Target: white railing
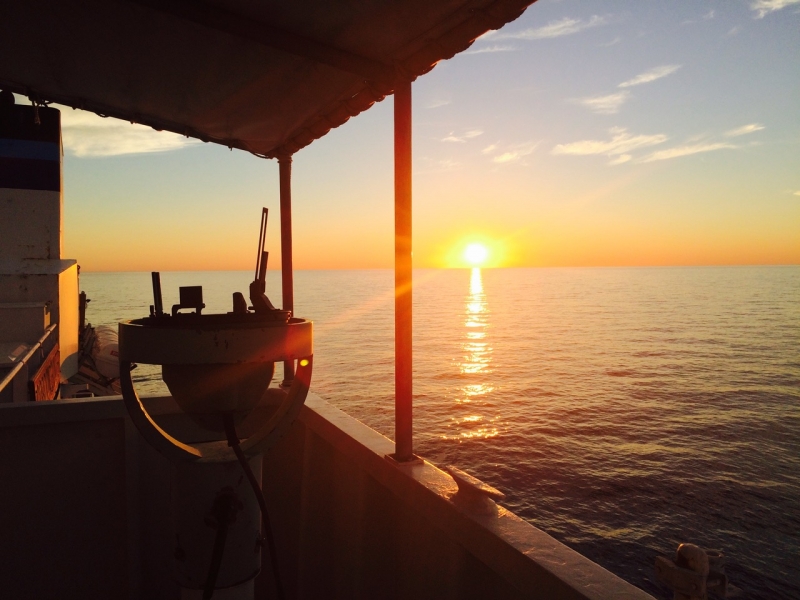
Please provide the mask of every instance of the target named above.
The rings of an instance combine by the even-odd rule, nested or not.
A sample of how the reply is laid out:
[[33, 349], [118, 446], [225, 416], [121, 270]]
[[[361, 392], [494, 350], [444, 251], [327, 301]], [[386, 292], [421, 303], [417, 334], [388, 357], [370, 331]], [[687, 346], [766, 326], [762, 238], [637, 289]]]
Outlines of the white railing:
[[29, 384], [32, 375], [34, 375], [52, 350], [58, 342], [58, 336], [54, 334], [57, 327], [55, 323], [47, 328], [42, 336], [27, 352], [22, 358], [12, 366], [8, 372], [4, 374], [0, 373], [3, 378], [0, 382], [0, 403], [19, 402], [25, 402], [30, 399]]

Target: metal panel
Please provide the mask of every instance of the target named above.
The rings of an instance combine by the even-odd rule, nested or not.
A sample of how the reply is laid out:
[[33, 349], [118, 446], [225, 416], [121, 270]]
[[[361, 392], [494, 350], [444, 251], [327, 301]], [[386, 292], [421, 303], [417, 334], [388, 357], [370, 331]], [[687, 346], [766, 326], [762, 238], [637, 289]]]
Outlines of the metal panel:
[[57, 343], [50, 351], [39, 368], [30, 380], [29, 385], [29, 396], [32, 401], [43, 401], [54, 400], [58, 392], [59, 386], [61, 380], [60, 357], [59, 345]]

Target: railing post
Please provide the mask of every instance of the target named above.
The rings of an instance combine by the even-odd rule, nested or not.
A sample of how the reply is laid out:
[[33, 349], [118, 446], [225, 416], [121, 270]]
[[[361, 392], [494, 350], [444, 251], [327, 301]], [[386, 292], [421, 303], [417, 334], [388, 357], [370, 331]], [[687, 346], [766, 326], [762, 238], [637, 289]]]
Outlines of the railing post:
[[394, 95], [395, 204], [395, 459], [401, 462], [413, 459], [412, 423], [412, 92], [411, 81], [399, 81], [396, 85]]
[[[292, 159], [291, 155], [283, 155], [278, 157], [279, 171], [280, 199], [281, 245], [282, 309], [293, 312], [293, 274], [292, 251], [292, 227], [291, 204], [291, 171]], [[294, 376], [294, 361], [284, 361], [284, 373], [283, 386], [290, 386]]]

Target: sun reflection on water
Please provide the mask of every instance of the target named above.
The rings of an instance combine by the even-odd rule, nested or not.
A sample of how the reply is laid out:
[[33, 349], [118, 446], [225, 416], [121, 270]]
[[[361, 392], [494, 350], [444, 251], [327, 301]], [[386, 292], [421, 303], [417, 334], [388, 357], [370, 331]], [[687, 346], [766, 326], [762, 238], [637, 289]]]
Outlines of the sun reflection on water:
[[[489, 312], [483, 285], [481, 269], [476, 267], [471, 270], [470, 285], [470, 292], [466, 299], [465, 306], [465, 314], [466, 340], [462, 346], [464, 357], [460, 365], [461, 374], [490, 374], [490, 366], [492, 349], [486, 340]], [[464, 387], [464, 392], [467, 397], [478, 395], [474, 393], [475, 383]], [[486, 387], [480, 384], [481, 388]]]
[[461, 348], [463, 353], [461, 360], [458, 364], [460, 373], [467, 378], [456, 396], [456, 403], [460, 405], [471, 405], [469, 414], [453, 417], [451, 424], [458, 432], [454, 435], [444, 435], [444, 439], [453, 439], [488, 438], [497, 436], [500, 432], [494, 423], [498, 417], [489, 417], [475, 412], [481, 400], [496, 389], [488, 381], [488, 377], [491, 373], [492, 348], [488, 340], [489, 320], [490, 313], [484, 291], [481, 269], [476, 267], [471, 270], [469, 293], [465, 300], [464, 325], [466, 330]]

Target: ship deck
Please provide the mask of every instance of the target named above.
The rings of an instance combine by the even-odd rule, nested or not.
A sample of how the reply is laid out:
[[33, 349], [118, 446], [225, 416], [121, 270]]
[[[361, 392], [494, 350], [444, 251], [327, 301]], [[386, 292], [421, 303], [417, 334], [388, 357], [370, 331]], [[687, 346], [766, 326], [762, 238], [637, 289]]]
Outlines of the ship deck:
[[[650, 599], [648, 595], [501, 507], [491, 514], [476, 513], [453, 497], [458, 489], [451, 476], [428, 462], [400, 466], [385, 457], [394, 451], [395, 443], [311, 393], [291, 432], [263, 457], [264, 490], [277, 543], [281, 577], [289, 598], [477, 598]], [[174, 539], [170, 518], [170, 476], [172, 465], [142, 440], [128, 416], [121, 396], [0, 405], [0, 476], [6, 492], [0, 496], [0, 512], [5, 516], [1, 541], [4, 597], [23, 599], [61, 597], [179, 599], [180, 591], [171, 574]], [[206, 441], [209, 435], [181, 414], [172, 397], [152, 397], [142, 400], [162, 427], [188, 441]], [[267, 551], [262, 553], [263, 567], [255, 583], [256, 599], [271, 598], [274, 589]]]

